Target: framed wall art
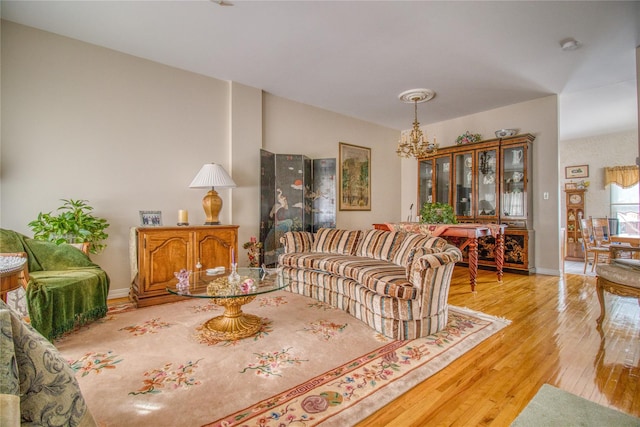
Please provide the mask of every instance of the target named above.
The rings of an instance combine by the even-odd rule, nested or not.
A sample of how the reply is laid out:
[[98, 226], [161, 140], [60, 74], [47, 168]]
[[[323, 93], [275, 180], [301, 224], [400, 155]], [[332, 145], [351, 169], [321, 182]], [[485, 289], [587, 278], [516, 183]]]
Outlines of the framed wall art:
[[371, 211], [371, 148], [339, 142], [339, 209], [343, 211]]
[[589, 177], [589, 165], [579, 165], [577, 166], [569, 166], [565, 167], [565, 179], [580, 178], [585, 178]]
[[139, 211], [140, 219], [140, 225], [145, 227], [162, 226], [162, 211]]

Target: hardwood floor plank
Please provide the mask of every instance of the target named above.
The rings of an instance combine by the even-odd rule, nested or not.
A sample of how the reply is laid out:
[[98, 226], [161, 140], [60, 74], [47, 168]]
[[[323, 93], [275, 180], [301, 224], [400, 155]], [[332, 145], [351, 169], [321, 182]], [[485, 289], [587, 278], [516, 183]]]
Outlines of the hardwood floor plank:
[[477, 293], [470, 293], [466, 268], [456, 268], [448, 303], [509, 319], [513, 323], [385, 407], [360, 422], [357, 426], [408, 426], [457, 425], [508, 426], [524, 408], [543, 384], [547, 383], [600, 404], [640, 417], [640, 305], [633, 299], [606, 295], [607, 313], [603, 326], [603, 339], [595, 326], [600, 309], [595, 290], [595, 275], [566, 274], [562, 277], [538, 275], [526, 276], [506, 273], [502, 285], [496, 281], [494, 272], [479, 270]]

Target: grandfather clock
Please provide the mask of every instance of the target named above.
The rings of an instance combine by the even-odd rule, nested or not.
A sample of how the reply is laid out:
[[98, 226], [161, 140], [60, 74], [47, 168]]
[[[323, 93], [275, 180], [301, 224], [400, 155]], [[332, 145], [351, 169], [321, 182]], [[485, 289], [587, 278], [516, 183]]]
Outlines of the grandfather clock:
[[584, 251], [582, 242], [581, 225], [580, 220], [585, 216], [585, 189], [565, 189], [566, 197], [566, 259], [571, 260], [580, 261], [584, 261]]

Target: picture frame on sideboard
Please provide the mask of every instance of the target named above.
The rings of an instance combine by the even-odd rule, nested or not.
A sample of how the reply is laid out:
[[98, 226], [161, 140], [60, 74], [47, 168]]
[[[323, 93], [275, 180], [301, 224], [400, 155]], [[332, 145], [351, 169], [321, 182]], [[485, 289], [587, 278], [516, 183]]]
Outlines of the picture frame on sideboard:
[[139, 211], [140, 219], [140, 225], [144, 227], [155, 227], [162, 226], [162, 211]]

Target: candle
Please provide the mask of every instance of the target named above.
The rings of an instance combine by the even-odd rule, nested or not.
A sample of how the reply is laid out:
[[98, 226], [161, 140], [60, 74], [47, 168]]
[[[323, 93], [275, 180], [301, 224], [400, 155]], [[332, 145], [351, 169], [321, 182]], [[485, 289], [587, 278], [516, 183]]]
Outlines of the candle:
[[232, 265], [236, 263], [235, 262], [234, 250], [232, 247], [231, 252], [231, 263]]
[[178, 213], [178, 223], [181, 224], [187, 224], [188, 222], [188, 211], [186, 210], [179, 210]]

